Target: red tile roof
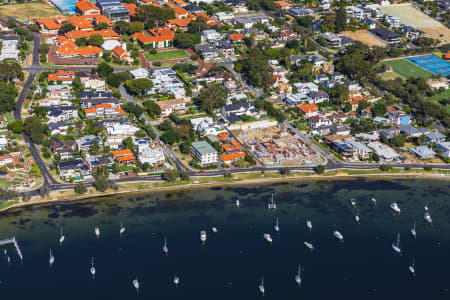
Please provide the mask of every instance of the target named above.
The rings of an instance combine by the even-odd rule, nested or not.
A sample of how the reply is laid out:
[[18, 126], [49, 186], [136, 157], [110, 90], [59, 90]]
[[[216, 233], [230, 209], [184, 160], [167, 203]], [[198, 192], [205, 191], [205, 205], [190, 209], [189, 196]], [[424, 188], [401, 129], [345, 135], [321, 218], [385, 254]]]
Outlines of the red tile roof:
[[231, 41], [235, 41], [242, 40], [244, 39], [244, 35], [241, 33], [237, 33], [235, 34], [229, 34], [228, 37]]
[[318, 112], [318, 106], [315, 104], [305, 104], [303, 105], [298, 105], [297, 108], [304, 113]]
[[80, 11], [84, 13], [85, 12], [89, 10], [96, 10], [100, 11], [100, 9], [93, 3], [89, 1], [83, 0], [81, 0], [77, 2], [76, 1], [75, 5]]

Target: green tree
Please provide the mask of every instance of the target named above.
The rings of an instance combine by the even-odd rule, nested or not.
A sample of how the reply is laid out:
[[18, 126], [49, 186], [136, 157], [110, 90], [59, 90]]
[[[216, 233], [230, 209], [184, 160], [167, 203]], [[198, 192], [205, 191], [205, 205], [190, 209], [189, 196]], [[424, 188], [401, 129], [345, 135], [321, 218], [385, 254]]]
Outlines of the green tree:
[[75, 29], [75, 26], [73, 24], [69, 23], [65, 23], [60, 27], [59, 32], [60, 34], [64, 34], [71, 31]]
[[178, 48], [185, 49], [189, 49], [187, 48], [193, 49], [195, 45], [194, 42], [194, 40], [191, 34], [183, 32], [177, 32], [175, 35], [174, 42], [174, 46]]
[[135, 146], [133, 142], [133, 139], [130, 137], [128, 137], [124, 139], [123, 142], [125, 149], [127, 149], [134, 150]]
[[100, 77], [105, 78], [109, 75], [113, 73], [114, 69], [109, 65], [106, 63], [103, 62], [98, 65], [96, 70]]
[[176, 181], [179, 175], [178, 171], [174, 169], [169, 169], [171, 170], [167, 170], [162, 174], [162, 178], [167, 181], [172, 183]]
[[93, 34], [88, 38], [87, 43], [90, 45], [99, 47], [104, 43], [104, 39], [101, 35], [97, 34]]
[[175, 18], [175, 13], [173, 9], [169, 7], [158, 7], [151, 5], [143, 5], [137, 7], [136, 12], [136, 16], [138, 20], [145, 24], [145, 28], [150, 28], [159, 27], [168, 20]]
[[180, 177], [182, 181], [188, 181], [190, 180], [190, 176], [188, 172], [182, 172]]
[[149, 100], [144, 102], [143, 101], [144, 108], [148, 113], [149, 116], [153, 119], [160, 117], [161, 113], [161, 109], [159, 105], [154, 101]]
[[207, 87], [202, 89], [198, 98], [200, 99], [202, 109], [206, 111], [211, 114], [213, 113], [214, 109], [222, 107], [225, 103], [227, 95], [225, 89], [219, 86], [211, 85], [213, 86]]
[[142, 32], [144, 29], [144, 24], [142, 22], [136, 21], [135, 22], [131, 22], [129, 25], [129, 29], [128, 30], [129, 34], [133, 34], [138, 32]]
[[344, 6], [342, 6], [337, 10], [334, 22], [336, 27], [336, 32], [339, 32], [344, 31], [347, 23], [347, 15], [346, 10]]
[[[8, 84], [3, 82], [0, 82], [0, 113], [4, 113], [6, 112], [13, 111], [16, 107], [16, 105], [15, 100], [18, 95], [17, 89], [12, 83]], [[0, 73], [1, 75], [1, 70]]]
[[20, 134], [24, 129], [22, 120], [14, 120], [14, 121], [8, 124], [8, 129], [12, 131], [12, 132], [16, 134]]
[[243, 70], [248, 80], [253, 86], [265, 88], [264, 89], [268, 91], [273, 82], [272, 75], [272, 69], [268, 63], [268, 59], [260, 49], [256, 48], [251, 48], [249, 52], [248, 58], [242, 62]]
[[75, 44], [79, 47], [84, 47], [88, 45], [88, 39], [86, 37], [82, 37], [80, 38], [75, 40]]
[[38, 117], [37, 116], [33, 116], [26, 119], [25, 118], [24, 126], [24, 130], [33, 142], [37, 144], [42, 144], [44, 137], [43, 130], [44, 132], [44, 127], [42, 123]]
[[386, 115], [386, 106], [380, 103], [376, 103], [372, 108], [372, 112], [377, 116], [381, 117]]
[[121, 21], [119, 21], [115, 23], [115, 27], [116, 31], [118, 31], [120, 35], [123, 35], [128, 33], [129, 31], [129, 25], [131, 25], [127, 22]]
[[316, 168], [317, 175], [318, 174], [323, 174], [325, 170], [325, 166], [321, 165], [318, 165]]
[[394, 147], [403, 147], [406, 141], [406, 137], [402, 134], [399, 134], [392, 138], [391, 143]]
[[125, 86], [130, 93], [135, 95], [139, 95], [144, 93], [146, 91], [151, 90], [153, 86], [153, 82], [150, 80], [146, 78], [139, 78], [141, 79], [128, 80], [125, 82]]
[[87, 192], [87, 188], [86, 188], [84, 183], [82, 182], [78, 182], [75, 187], [74, 189], [75, 193], [80, 195], [85, 193]]

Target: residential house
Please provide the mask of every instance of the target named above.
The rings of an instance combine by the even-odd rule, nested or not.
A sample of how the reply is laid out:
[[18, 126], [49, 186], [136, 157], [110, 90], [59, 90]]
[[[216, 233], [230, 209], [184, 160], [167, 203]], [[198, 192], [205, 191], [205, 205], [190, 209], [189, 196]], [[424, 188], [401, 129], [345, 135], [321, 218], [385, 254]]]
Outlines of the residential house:
[[219, 51], [224, 57], [230, 57], [234, 56], [235, 53], [235, 49], [231, 42], [230, 42], [227, 40], [221, 40], [217, 43], [216, 47]]
[[438, 142], [436, 145], [435, 149], [438, 151], [442, 151], [442, 153], [443, 157], [450, 158], [450, 142]]
[[216, 43], [222, 39], [222, 34], [213, 29], [209, 29], [211, 30], [204, 30], [201, 35], [201, 40], [215, 44]]
[[446, 138], [446, 136], [438, 131], [436, 130], [434, 131], [433, 131], [425, 133], [426, 139], [426, 141], [428, 144], [433, 143], [440, 143], [445, 142]]
[[76, 154], [77, 154], [77, 145], [74, 140], [57, 140], [55, 141], [51, 141], [50, 146], [51, 152], [60, 156], [61, 160], [66, 160], [73, 159]]
[[191, 145], [191, 152], [192, 156], [198, 160], [201, 166], [205, 166], [218, 163], [217, 162], [217, 151], [208, 143], [204, 141], [201, 141], [197, 142], [193, 142]]
[[311, 92], [318, 92], [319, 90], [319, 89], [318, 85], [317, 85], [312, 82], [306, 82], [304, 83], [294, 83], [293, 85], [297, 90], [298, 93], [308, 94]]
[[399, 161], [401, 160], [401, 156], [394, 151], [396, 150], [394, 150], [388, 146], [377, 141], [373, 141], [375, 142], [370, 142], [367, 146], [373, 150], [377, 154], [380, 159], [380, 163], [394, 162]]
[[280, 30], [279, 39], [284, 40], [282, 41], [296, 40], [300, 39], [298, 34], [296, 32], [289, 28], [284, 28]]
[[231, 79], [232, 77], [231, 75], [225, 72], [219, 71], [215, 72], [210, 72], [206, 74], [202, 75], [194, 81], [197, 83], [203, 82], [207, 84], [211, 84], [222, 83]]
[[399, 28], [401, 26], [401, 22], [400, 18], [388, 15], [388, 16], [385, 17], [385, 22], [389, 24], [391, 28]]
[[426, 146], [416, 146], [418, 147], [408, 148], [408, 151], [420, 159], [431, 159], [435, 157], [436, 157], [437, 153], [433, 151], [433, 150]]
[[100, 97], [98, 98], [81, 98], [80, 100], [80, 104], [81, 108], [85, 109], [88, 108], [94, 108], [98, 106], [99, 105], [107, 105], [111, 106], [111, 108], [115, 109], [116, 107], [120, 107], [120, 101], [118, 98], [112, 97]]
[[248, 11], [247, 4], [245, 0], [224, 0], [223, 3], [227, 6], [232, 7], [234, 12], [240, 12], [240, 13]]
[[237, 17], [233, 20], [235, 24], [240, 24], [246, 29], [252, 28], [254, 25], [258, 24], [262, 24], [269, 25], [269, 19], [267, 16], [263, 15], [252, 15], [248, 16], [242, 17]]
[[203, 57], [205, 61], [211, 61], [216, 59], [217, 57], [218, 59], [218, 54], [214, 49], [214, 48], [209, 45], [205, 45], [195, 45], [195, 49], [198, 54], [199, 54]]
[[237, 92], [240, 91], [241, 87], [239, 83], [237, 81], [233, 80], [229, 80], [224, 82], [223, 81], [223, 86], [227, 94], [232, 94]]
[[428, 78], [427, 83], [431, 89], [435, 91], [441, 89], [441, 88], [447, 90], [449, 87], [449, 79], [445, 78], [446, 77], [442, 77], [438, 79], [429, 79]]
[[135, 161], [135, 158], [133, 152], [129, 149], [124, 149], [122, 150], [115, 150], [111, 152], [114, 160], [115, 161], [121, 165], [134, 165]]
[[361, 23], [366, 24], [367, 24], [370, 30], [373, 29], [375, 29], [377, 25], [376, 21], [370, 18], [365, 18], [365, 19], [361, 21]]
[[108, 118], [115, 117], [122, 117], [126, 114], [124, 110], [117, 106], [114, 107], [114, 106], [108, 103], [104, 103], [106, 104], [99, 104], [94, 107], [89, 108], [85, 108], [84, 111], [85, 114], [87, 119], [99, 118], [104, 117]]
[[313, 91], [308, 94], [310, 101], [308, 102], [312, 103], [311, 102], [315, 104], [330, 100], [329, 99], [329, 95], [324, 91]]
[[0, 61], [2, 61], [6, 59], [9, 59], [18, 60], [20, 51], [18, 48], [19, 41], [15, 39], [8, 39], [5, 37], [0, 37], [0, 41], [2, 45], [0, 53]]
[[345, 138], [347, 139], [337, 140], [332, 143], [332, 149], [346, 159], [354, 160], [361, 159], [367, 159], [371, 157], [372, 151], [371, 149], [360, 142], [357, 141], [352, 138]]
[[3, 136], [0, 136], [0, 150], [3, 151], [8, 147], [8, 141], [5, 135], [1, 135]]
[[243, 35], [245, 34], [240, 33], [236, 33], [234, 34], [229, 34], [227, 37], [230, 41], [234, 43], [241, 42], [243, 41], [245, 36]]
[[147, 92], [148, 94], [165, 93], [169, 93], [173, 94], [177, 98], [185, 98], [185, 93], [184, 84], [182, 80], [178, 78], [177, 74], [173, 69], [169, 68], [158, 69], [153, 71], [151, 79], [153, 83], [153, 89]]
[[58, 164], [58, 168], [60, 175], [64, 180], [68, 181], [72, 179], [75, 181], [81, 181], [86, 177], [90, 175], [90, 170], [87, 164], [84, 159], [78, 158], [76, 159], [67, 161], [59, 162]]
[[214, 18], [218, 21], [224, 23], [231, 23], [234, 19], [234, 15], [233, 13], [228, 11], [223, 11], [225, 12], [219, 12], [213, 15], [213, 19]]
[[110, 98], [112, 97], [112, 93], [111, 92], [99, 91], [83, 91], [77, 94], [80, 99], [101, 98]]
[[298, 105], [297, 107], [302, 116], [303, 119], [308, 119], [312, 117], [318, 116], [318, 106], [315, 104], [314, 103], [310, 104]]
[[175, 36], [173, 31], [169, 29], [165, 28], [155, 28], [153, 29], [148, 29], [145, 34], [140, 32], [134, 33], [131, 37], [142, 45], [146, 45], [146, 46], [154, 49], [172, 47]]
[[299, 7], [292, 7], [288, 9], [288, 14], [294, 17], [294, 18], [306, 16], [310, 15], [314, 12], [312, 10]]
[[100, 92], [104, 92], [106, 89], [106, 85], [105, 80], [101, 79], [99, 75], [97, 74], [90, 74], [92, 73], [85, 71], [81, 71], [83, 72], [78, 72], [78, 76], [85, 89], [91, 89]]
[[112, 57], [114, 57], [118, 59], [119, 61], [123, 61], [129, 63], [133, 63], [134, 59], [131, 56], [129, 52], [128, 52], [124, 49], [122, 47], [116, 46], [112, 51]]
[[89, 135], [85, 136], [75, 140], [75, 142], [77, 146], [78, 151], [88, 151], [91, 145], [95, 143], [96, 143], [101, 147], [103, 146], [103, 142], [101, 138], [97, 136], [92, 135]]
[[235, 122], [240, 122], [241, 120], [240, 116], [244, 115], [249, 116], [256, 118], [259, 118], [259, 115], [254, 103], [250, 102], [236, 102], [238, 103], [234, 103], [227, 105], [223, 106], [221, 110], [222, 115], [232, 124], [237, 123]]
[[139, 161], [143, 164], [147, 163], [155, 168], [157, 166], [165, 163], [165, 156], [162, 148], [158, 142], [150, 141], [136, 141], [135, 143], [138, 149], [138, 157]]
[[78, 116], [78, 110], [77, 106], [61, 106], [59, 107], [47, 107], [47, 114], [48, 122], [58, 122], [77, 118]]
[[401, 134], [403, 134], [408, 137], [418, 137], [422, 135], [423, 133], [412, 125], [401, 125], [397, 127], [400, 131]]
[[290, 107], [295, 107], [299, 105], [305, 103], [303, 102], [308, 102], [309, 98], [307, 94], [300, 92], [297, 93], [288, 95], [285, 99], [285, 101], [288, 105]]
[[71, 71], [66, 71], [62, 69], [61, 69], [57, 71], [58, 72], [48, 74], [48, 78], [47, 79], [49, 83], [51, 82], [55, 82], [61, 81], [65, 84], [72, 84], [72, 82], [75, 77], [75, 72]]
[[81, 0], [75, 3], [76, 11], [79, 15], [96, 15], [100, 14], [100, 10], [93, 2], [85, 0]]
[[172, 99], [174, 100], [157, 101], [156, 103], [161, 109], [161, 115], [164, 119], [164, 117], [168, 117], [171, 113], [184, 113], [186, 109], [184, 100], [182, 99]]
[[130, 72], [134, 79], [150, 78], [149, 77], [149, 73], [146, 69], [142, 68], [139, 68], [131, 71]]
[[53, 123], [51, 122], [47, 124], [47, 128], [50, 133], [50, 136], [56, 135], [60, 135], [65, 136], [67, 135], [69, 125], [67, 123], [63, 122], [57, 122]]
[[386, 28], [376, 28], [371, 30], [371, 32], [375, 34], [381, 38], [389, 43], [396, 43], [400, 42], [402, 36]]
[[316, 115], [311, 117], [307, 118], [308, 126], [315, 129], [322, 127], [323, 126], [328, 126], [332, 125], [332, 123], [330, 119], [325, 116], [321, 115]]
[[347, 16], [351, 18], [358, 19], [356, 20], [361, 20], [364, 16], [363, 12], [365, 12], [361, 8], [353, 6], [349, 6], [351, 7], [346, 7]]
[[410, 116], [407, 114], [401, 111], [395, 111], [391, 112], [388, 112], [388, 118], [391, 124], [394, 125], [408, 125], [410, 122]]
[[403, 33], [404, 32], [406, 37], [411, 40], [414, 40], [420, 37], [424, 37], [425, 36], [425, 32], [421, 30], [415, 28], [411, 26], [408, 26], [404, 25], [400, 27], [400, 29]]

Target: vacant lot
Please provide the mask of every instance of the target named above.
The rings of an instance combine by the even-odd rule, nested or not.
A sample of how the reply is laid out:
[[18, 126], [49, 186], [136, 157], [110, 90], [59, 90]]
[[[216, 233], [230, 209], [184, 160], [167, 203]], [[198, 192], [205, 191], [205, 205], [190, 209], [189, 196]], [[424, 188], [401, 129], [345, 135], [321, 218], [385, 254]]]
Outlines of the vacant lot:
[[450, 30], [442, 24], [435, 20], [418, 10], [409, 5], [403, 5], [399, 6], [386, 6], [380, 8], [388, 15], [401, 18], [401, 23], [416, 28], [425, 32], [426, 36], [443, 41], [450, 41]]
[[382, 47], [386, 47], [386, 43], [382, 41], [370, 33], [365, 30], [358, 30], [354, 32], [350, 31], [346, 31], [342, 32], [342, 34], [356, 41], [358, 41], [371, 47], [377, 46]]
[[392, 67], [394, 72], [406, 78], [414, 77], [415, 78], [430, 78], [434, 75], [432, 73], [404, 59], [398, 59], [396, 60], [384, 61], [383, 64], [387, 67]]
[[443, 108], [446, 109], [450, 114], [450, 105], [448, 104], [441, 103], [440, 100], [449, 99], [450, 99], [450, 88], [442, 93], [434, 95], [434, 96], [427, 98], [426, 99], [426, 100], [431, 101], [437, 104]]
[[183, 50], [171, 50], [167, 51], [164, 51], [158, 52], [155, 54], [146, 53], [145, 56], [148, 61], [157, 61], [171, 59], [175, 59], [180, 58], [189, 57], [188, 53]]
[[46, 3], [34, 2], [29, 3], [8, 5], [4, 5], [0, 6], [0, 14], [4, 16], [11, 16], [15, 17], [21, 21], [28, 21], [28, 19], [40, 18], [47, 17], [51, 17], [61, 15], [61, 12], [54, 7]]

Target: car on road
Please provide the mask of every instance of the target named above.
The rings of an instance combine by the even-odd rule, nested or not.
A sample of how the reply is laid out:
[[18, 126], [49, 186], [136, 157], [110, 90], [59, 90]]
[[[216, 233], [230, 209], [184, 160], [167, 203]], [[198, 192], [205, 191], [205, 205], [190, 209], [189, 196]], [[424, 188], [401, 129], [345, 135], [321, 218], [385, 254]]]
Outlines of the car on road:
[[200, 171], [199, 174], [204, 174], [206, 172], [204, 171]]

